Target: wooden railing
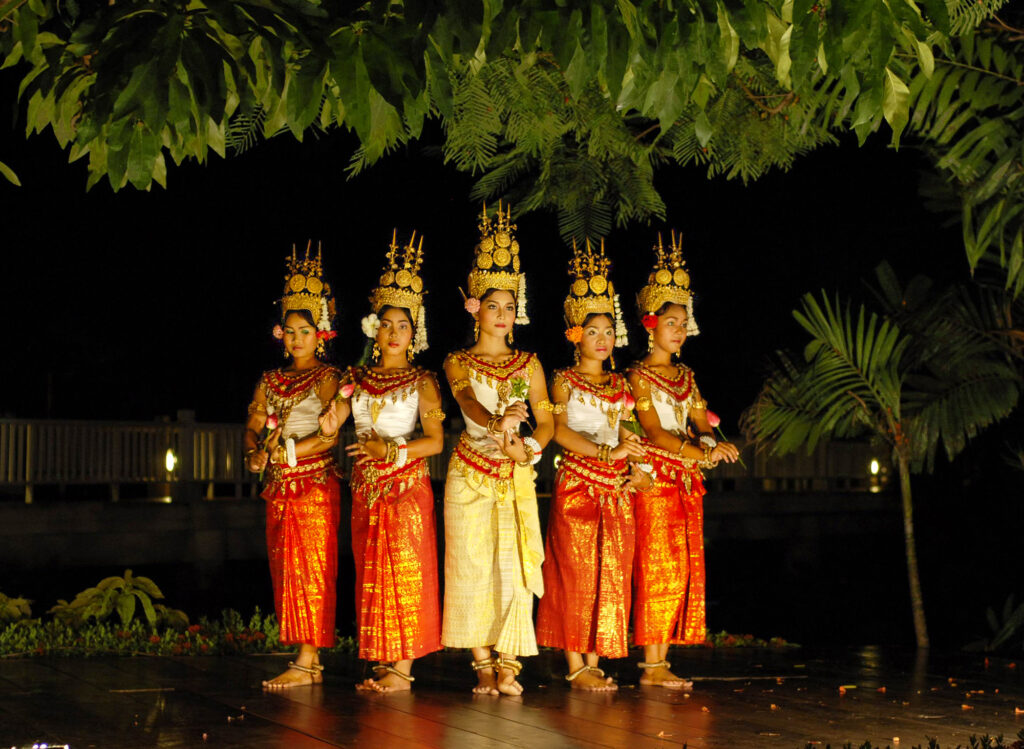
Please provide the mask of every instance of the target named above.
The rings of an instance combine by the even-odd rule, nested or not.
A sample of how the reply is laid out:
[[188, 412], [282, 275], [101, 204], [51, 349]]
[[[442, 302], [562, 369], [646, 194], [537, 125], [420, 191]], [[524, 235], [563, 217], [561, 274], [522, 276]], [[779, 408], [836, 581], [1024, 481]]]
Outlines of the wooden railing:
[[[256, 481], [243, 465], [243, 430], [239, 424], [214, 424], [191, 422], [114, 422], [0, 419], [0, 492], [21, 494], [31, 504], [37, 486], [108, 485], [112, 499], [119, 499], [123, 486], [149, 485], [148, 494], [184, 498], [256, 495]], [[708, 477], [718, 489], [761, 492], [878, 491], [886, 483], [884, 453], [863, 443], [826, 443], [810, 455], [798, 454], [779, 458], [745, 449], [746, 468], [737, 464], [719, 466]], [[458, 440], [459, 431], [446, 431], [444, 452], [429, 459], [430, 474], [436, 479], [444, 476], [451, 449]], [[554, 475], [554, 452], [550, 450], [538, 465], [538, 491], [550, 491]], [[337, 459], [346, 473], [352, 462], [339, 447]], [[341, 445], [350, 443], [355, 437], [350, 427], [342, 432]], [[878, 472], [872, 474], [871, 463], [877, 460]]]

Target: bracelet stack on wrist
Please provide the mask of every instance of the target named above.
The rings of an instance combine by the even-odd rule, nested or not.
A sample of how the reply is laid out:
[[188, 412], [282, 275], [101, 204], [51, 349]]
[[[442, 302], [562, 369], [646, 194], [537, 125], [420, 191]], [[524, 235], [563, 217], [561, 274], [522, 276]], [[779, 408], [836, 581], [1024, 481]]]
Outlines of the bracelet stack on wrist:
[[321, 443], [329, 444], [333, 442], [337, 435], [337, 432], [329, 435], [323, 432], [319, 426], [316, 435]]
[[396, 449], [396, 456], [393, 462], [396, 468], [401, 468], [406, 465], [408, 458], [407, 442], [405, 438], [401, 437], [395, 437], [391, 444], [394, 444]]
[[597, 447], [597, 459], [602, 462], [607, 463], [611, 463], [612, 461], [610, 455], [612, 448], [606, 444], [599, 444]]
[[523, 437], [523, 442], [527, 449], [530, 459], [529, 464], [534, 465], [539, 462], [542, 456], [542, 449], [540, 444], [536, 439], [531, 436]]
[[705, 443], [703, 447], [704, 453], [703, 459], [698, 461], [698, 465], [703, 468], [710, 468], [714, 467], [714, 462], [712, 461], [710, 456], [713, 448]]
[[490, 433], [498, 434], [500, 430], [497, 429], [497, 425], [503, 417], [499, 414], [493, 414], [488, 420], [486, 427], [487, 431]]

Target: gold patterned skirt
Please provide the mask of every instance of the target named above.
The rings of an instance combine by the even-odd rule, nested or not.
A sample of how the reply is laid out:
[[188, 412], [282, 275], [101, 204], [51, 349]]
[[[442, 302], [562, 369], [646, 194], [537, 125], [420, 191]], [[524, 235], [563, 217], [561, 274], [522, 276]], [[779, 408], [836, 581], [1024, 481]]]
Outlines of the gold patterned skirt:
[[340, 517], [340, 487], [332, 455], [319, 455], [300, 459], [296, 468], [274, 467], [268, 474], [269, 481], [261, 495], [266, 501], [266, 533], [269, 561], [281, 644], [311, 644], [317, 647], [330, 647], [335, 641], [336, 588], [338, 556], [337, 530]]
[[635, 532], [633, 512], [629, 498], [618, 489], [626, 466], [625, 460], [610, 464], [566, 452], [558, 474], [548, 522], [543, 573], [546, 593], [539, 606], [537, 628], [538, 644], [583, 653], [595, 653], [604, 657], [621, 658], [628, 654], [628, 633]]
[[352, 545], [356, 571], [356, 604], [360, 658], [388, 662], [416, 658], [440, 649], [440, 617], [434, 500], [425, 461], [421, 457], [398, 469], [373, 463], [354, 467], [352, 483]]
[[666, 451], [647, 445], [656, 473], [656, 483], [653, 489], [637, 493], [635, 502], [636, 542], [633, 576], [634, 643], [641, 646], [665, 643], [680, 644], [700, 644], [706, 641], [705, 579], [703, 528], [703, 476], [693, 461], [684, 461]]
[[463, 435], [452, 456], [447, 476], [444, 505], [445, 533], [445, 585], [441, 642], [444, 646], [464, 648], [493, 646], [498, 652], [514, 655], [534, 655], [538, 652], [532, 617], [534, 596], [542, 596], [544, 591], [541, 567], [544, 557], [532, 467], [517, 466], [511, 459], [494, 459], [476, 450]]

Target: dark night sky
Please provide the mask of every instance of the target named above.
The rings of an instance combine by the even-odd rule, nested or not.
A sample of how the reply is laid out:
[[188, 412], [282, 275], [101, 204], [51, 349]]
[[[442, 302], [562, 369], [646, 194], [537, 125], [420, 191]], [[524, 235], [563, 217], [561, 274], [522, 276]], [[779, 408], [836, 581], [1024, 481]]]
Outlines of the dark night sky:
[[[270, 333], [288, 248], [310, 238], [323, 241], [327, 275], [336, 289], [340, 312], [337, 362], [354, 362], [365, 343], [358, 326], [393, 227], [423, 233], [431, 345], [423, 363], [438, 370], [444, 353], [463, 344], [470, 328], [458, 293], [469, 267], [479, 205], [468, 198], [472, 178], [447, 167], [420, 142], [394, 154], [354, 180], [344, 175], [354, 140], [344, 132], [309, 137], [304, 144], [284, 135], [237, 157], [169, 168], [169, 189], [111, 191], [105, 182], [86, 193], [84, 163], [69, 164], [50, 133], [24, 140], [22, 123], [6, 114], [0, 122], [0, 157], [18, 172], [24, 187], [0, 183], [6, 226], [7, 319], [17, 331], [2, 360], [0, 412], [7, 415], [150, 420], [189, 407], [204, 421], [240, 420], [259, 372], [282, 361]], [[617, 230], [606, 240], [638, 353], [642, 331], [634, 321], [632, 297], [647, 276], [655, 230], [674, 227], [684, 232], [684, 248], [698, 298], [696, 316], [704, 334], [686, 344], [683, 358], [696, 369], [705, 394], [730, 425], [756, 393], [767, 358], [776, 347], [799, 347], [803, 340], [790, 314], [802, 293], [823, 288], [860, 294], [876, 263], [887, 257], [904, 276], [917, 271], [953, 278], [967, 274], [958, 228], [945, 229], [921, 206], [916, 183], [926, 160], [907, 146], [896, 154], [881, 134], [859, 149], [853, 139], [803, 157], [789, 173], [775, 173], [753, 184], [706, 179], [701, 169], [662, 168], [656, 180], [669, 209], [665, 225]], [[522, 345], [539, 351], [547, 368], [566, 365], [569, 351], [562, 336], [561, 301], [567, 289], [567, 250], [559, 239], [553, 214], [533, 214], [518, 221], [534, 325], [516, 334]], [[13, 77], [5, 70], [0, 87], [10, 101]]]

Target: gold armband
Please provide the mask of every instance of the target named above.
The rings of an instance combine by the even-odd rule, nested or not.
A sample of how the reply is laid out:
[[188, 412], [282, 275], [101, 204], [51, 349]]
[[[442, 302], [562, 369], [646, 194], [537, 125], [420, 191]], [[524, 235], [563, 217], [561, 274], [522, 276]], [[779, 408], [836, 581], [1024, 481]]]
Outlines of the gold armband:
[[553, 405], [553, 414], [559, 414], [566, 413], [567, 409], [567, 403], [557, 403]]
[[451, 383], [451, 389], [453, 394], [457, 393], [466, 388], [470, 386], [470, 379], [464, 378], [455, 381]]
[[248, 405], [247, 412], [250, 417], [256, 413], [266, 413], [266, 405], [254, 400]]
[[652, 407], [652, 403], [650, 397], [644, 396], [636, 400], [635, 408], [639, 412], [644, 412], [648, 410]]
[[429, 410], [423, 414], [422, 418], [427, 419], [425, 418], [435, 419], [439, 421], [443, 421], [446, 417], [445, 413], [442, 409], [438, 408], [434, 408]]
[[707, 410], [707, 402], [702, 398], [697, 398], [692, 401], [691, 406], [692, 409], [703, 410]]
[[553, 412], [554, 408], [553, 404], [546, 398], [537, 404], [537, 409], [542, 411]]

